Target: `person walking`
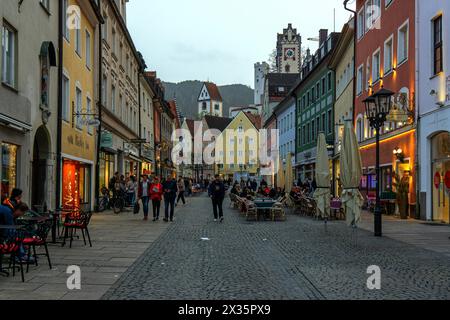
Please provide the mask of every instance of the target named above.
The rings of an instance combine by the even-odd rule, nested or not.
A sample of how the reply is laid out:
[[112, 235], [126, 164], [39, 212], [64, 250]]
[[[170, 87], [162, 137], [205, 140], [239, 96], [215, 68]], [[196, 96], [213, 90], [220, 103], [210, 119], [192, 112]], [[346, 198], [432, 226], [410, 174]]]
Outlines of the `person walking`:
[[182, 177], [180, 177], [177, 183], [177, 188], [178, 196], [176, 201], [176, 205], [178, 204], [181, 199], [182, 201], [184, 206], [186, 204], [185, 195], [184, 197], [185, 189], [185, 183]]
[[150, 197], [152, 201], [153, 215], [153, 222], [157, 221], [159, 220], [161, 203], [163, 195], [163, 187], [161, 183], [159, 183], [159, 181], [158, 177], [153, 177], [153, 182], [150, 187]]
[[136, 179], [134, 176], [130, 176], [128, 181], [127, 182], [127, 200], [131, 207], [134, 206], [135, 201], [136, 189]]
[[147, 175], [143, 175], [141, 183], [139, 184], [138, 191], [138, 199], [142, 201], [143, 210], [144, 214], [144, 221], [148, 221], [148, 217], [149, 207], [148, 207], [150, 196], [151, 196], [150, 191], [151, 191], [150, 184], [149, 180]]
[[220, 175], [216, 175], [214, 181], [209, 185], [208, 192], [209, 197], [212, 199], [213, 208], [214, 216], [214, 221], [217, 222], [219, 218], [221, 223], [222, 223], [224, 219], [223, 214], [223, 203], [225, 196], [225, 188], [223, 183], [220, 179]]
[[[169, 174], [166, 179], [163, 183], [164, 196], [165, 210], [165, 217], [163, 221], [168, 222], [170, 218], [170, 222], [173, 222], [174, 214], [174, 210], [176, 198], [177, 190], [177, 184], [172, 178]], [[169, 213], [169, 209], [170, 211], [170, 216]]]

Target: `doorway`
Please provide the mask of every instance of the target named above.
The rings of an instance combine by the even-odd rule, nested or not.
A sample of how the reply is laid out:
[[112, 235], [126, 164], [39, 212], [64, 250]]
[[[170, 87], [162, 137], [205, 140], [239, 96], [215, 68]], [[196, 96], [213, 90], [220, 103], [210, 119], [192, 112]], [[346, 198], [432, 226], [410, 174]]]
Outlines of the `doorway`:
[[51, 177], [48, 176], [48, 166], [51, 154], [50, 145], [50, 138], [46, 126], [41, 126], [37, 131], [35, 137], [33, 151], [32, 174], [32, 206], [36, 209], [41, 209], [48, 205], [47, 200], [47, 188], [48, 184], [47, 180]]

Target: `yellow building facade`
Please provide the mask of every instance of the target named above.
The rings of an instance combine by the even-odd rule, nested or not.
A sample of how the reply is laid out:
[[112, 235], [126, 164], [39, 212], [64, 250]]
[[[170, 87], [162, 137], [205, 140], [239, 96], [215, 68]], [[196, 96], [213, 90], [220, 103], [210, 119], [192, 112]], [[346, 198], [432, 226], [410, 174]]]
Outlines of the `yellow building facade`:
[[95, 41], [96, 29], [99, 24], [98, 9], [89, 1], [65, 0], [67, 22], [63, 29], [63, 63], [62, 98], [61, 152], [62, 158], [61, 204], [64, 209], [84, 208], [89, 210], [93, 208], [93, 187], [95, 172], [96, 146], [96, 128], [93, 121], [95, 117], [97, 100], [97, 91], [95, 85], [96, 73], [94, 69], [97, 64], [95, 59], [98, 55], [95, 51], [97, 46]]
[[221, 175], [225, 179], [232, 179], [239, 182], [241, 178], [245, 180], [256, 178], [259, 174], [259, 167], [258, 163], [259, 155], [259, 131], [244, 112], [240, 112], [231, 122], [228, 126], [217, 139], [215, 152], [216, 160], [216, 173]]

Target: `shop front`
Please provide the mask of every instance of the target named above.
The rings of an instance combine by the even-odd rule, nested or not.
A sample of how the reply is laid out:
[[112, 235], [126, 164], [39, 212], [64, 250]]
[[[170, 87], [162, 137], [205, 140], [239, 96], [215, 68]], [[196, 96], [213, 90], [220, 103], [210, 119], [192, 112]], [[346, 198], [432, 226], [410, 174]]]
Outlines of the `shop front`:
[[[416, 218], [416, 199], [415, 148], [416, 130], [405, 127], [403, 131], [394, 135], [385, 137], [380, 143], [380, 198], [387, 203], [392, 202], [389, 208], [388, 213], [395, 213], [395, 209], [396, 189], [394, 185], [394, 176], [397, 176], [402, 182], [407, 184], [407, 188], [409, 191], [407, 195], [409, 208], [407, 208], [409, 217]], [[373, 202], [376, 196], [376, 183], [377, 183], [375, 162], [376, 158], [376, 148], [375, 144], [371, 143], [361, 147], [361, 154], [363, 165], [363, 175], [361, 181], [361, 192], [366, 199]]]
[[154, 162], [154, 154], [153, 150], [150, 145], [151, 144], [143, 144], [141, 150], [142, 165], [141, 166], [141, 174], [152, 175], [154, 170], [153, 164]]
[[1, 145], [1, 156], [0, 163], [1, 167], [0, 176], [1, 182], [0, 189], [0, 193], [2, 200], [10, 196], [12, 189], [19, 187], [17, 178], [18, 172], [18, 153], [19, 147], [16, 145], [3, 142], [2, 141]]
[[443, 132], [436, 135], [431, 139], [432, 153], [432, 186], [433, 190], [432, 195], [432, 220], [437, 222], [450, 223], [450, 132]]
[[92, 205], [92, 191], [91, 193], [92, 181], [91, 177], [92, 169], [92, 163], [89, 163], [64, 157], [62, 167], [62, 209], [69, 211], [81, 209], [85, 211], [89, 211]]

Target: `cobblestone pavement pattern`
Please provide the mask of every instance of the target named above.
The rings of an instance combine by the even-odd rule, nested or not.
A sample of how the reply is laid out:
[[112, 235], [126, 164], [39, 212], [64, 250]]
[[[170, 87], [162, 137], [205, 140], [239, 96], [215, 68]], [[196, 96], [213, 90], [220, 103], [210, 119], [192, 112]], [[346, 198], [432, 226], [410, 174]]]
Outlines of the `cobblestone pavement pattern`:
[[[188, 206], [178, 210], [175, 222], [165, 231], [112, 287], [102, 299], [200, 299], [204, 300], [215, 299], [357, 299], [450, 299], [450, 260], [447, 256], [388, 238], [374, 238], [371, 233], [360, 229], [355, 236], [342, 222], [331, 222], [325, 227], [325, 223], [289, 214], [287, 222], [248, 222], [234, 210], [227, 208], [225, 212], [225, 222], [221, 224], [213, 222], [210, 203], [206, 197], [193, 198]], [[381, 290], [367, 290], [368, 266], [376, 265], [381, 268]]]

